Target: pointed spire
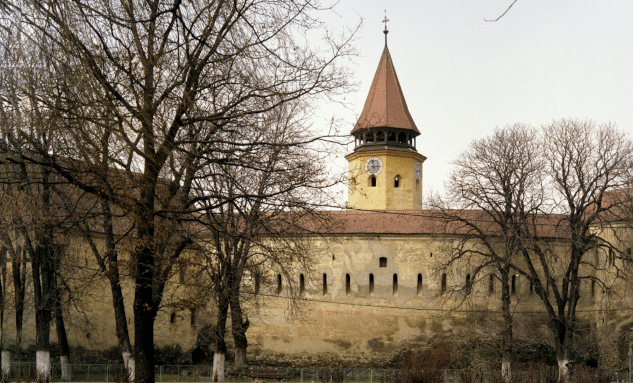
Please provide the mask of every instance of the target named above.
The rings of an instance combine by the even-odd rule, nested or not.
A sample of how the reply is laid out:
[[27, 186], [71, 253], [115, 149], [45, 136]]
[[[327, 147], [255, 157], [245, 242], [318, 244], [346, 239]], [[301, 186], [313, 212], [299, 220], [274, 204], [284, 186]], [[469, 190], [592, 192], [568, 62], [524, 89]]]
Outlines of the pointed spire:
[[351, 133], [352, 134], [364, 129], [379, 128], [394, 128], [399, 129], [412, 130], [415, 136], [420, 134], [411, 116], [398, 80], [394, 66], [387, 46], [385, 46], [362, 112], [354, 128]]

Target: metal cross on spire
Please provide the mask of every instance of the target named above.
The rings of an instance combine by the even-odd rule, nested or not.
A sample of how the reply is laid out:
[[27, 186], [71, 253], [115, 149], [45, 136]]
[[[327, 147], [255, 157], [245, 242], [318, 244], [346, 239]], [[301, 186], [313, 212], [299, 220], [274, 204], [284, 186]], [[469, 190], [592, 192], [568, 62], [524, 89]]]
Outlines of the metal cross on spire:
[[385, 12], [385, 16], [382, 22], [384, 22], [385, 26], [385, 28], [383, 32], [385, 35], [385, 46], [387, 46], [387, 35], [389, 32], [387, 28], [387, 23], [389, 20], [386, 15], [386, 9]]

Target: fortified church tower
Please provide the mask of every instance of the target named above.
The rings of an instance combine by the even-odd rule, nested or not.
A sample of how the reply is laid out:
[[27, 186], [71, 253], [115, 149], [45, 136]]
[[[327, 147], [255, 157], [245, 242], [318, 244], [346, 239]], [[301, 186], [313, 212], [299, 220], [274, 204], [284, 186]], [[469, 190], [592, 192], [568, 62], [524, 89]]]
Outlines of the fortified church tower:
[[351, 133], [355, 139], [355, 150], [345, 157], [349, 163], [349, 174], [348, 205], [349, 209], [368, 210], [420, 210], [422, 206], [422, 165], [426, 158], [416, 151], [416, 137], [421, 135], [410, 114], [397, 77], [387, 45], [387, 30], [385, 24], [385, 47], [382, 55], [361, 115]]

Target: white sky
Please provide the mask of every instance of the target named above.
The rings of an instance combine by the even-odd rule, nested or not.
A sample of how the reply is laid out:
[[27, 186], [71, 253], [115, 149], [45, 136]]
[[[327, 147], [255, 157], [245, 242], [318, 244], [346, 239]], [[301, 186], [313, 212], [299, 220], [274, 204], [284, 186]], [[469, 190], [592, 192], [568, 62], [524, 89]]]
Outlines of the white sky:
[[[505, 16], [496, 22], [484, 22], [484, 18], [494, 19], [504, 12], [513, 0], [437, 0], [407, 1], [342, 0], [331, 10], [320, 16], [336, 34], [364, 19], [356, 44], [360, 54], [351, 67], [359, 85], [358, 92], [346, 96], [351, 112], [331, 111], [349, 121], [349, 132], [361, 111], [384, 45], [383, 25], [381, 21], [387, 10], [389, 49], [410, 111], [421, 134], [417, 140], [417, 150], [428, 158], [424, 165], [424, 192], [441, 189], [450, 169], [449, 162], [465, 150], [471, 141], [489, 135], [495, 127], [520, 122], [538, 126], [563, 117], [590, 118], [599, 122], [612, 121], [621, 129], [630, 133], [633, 129], [633, 0], [519, 0]], [[347, 166], [343, 158], [336, 165]]]

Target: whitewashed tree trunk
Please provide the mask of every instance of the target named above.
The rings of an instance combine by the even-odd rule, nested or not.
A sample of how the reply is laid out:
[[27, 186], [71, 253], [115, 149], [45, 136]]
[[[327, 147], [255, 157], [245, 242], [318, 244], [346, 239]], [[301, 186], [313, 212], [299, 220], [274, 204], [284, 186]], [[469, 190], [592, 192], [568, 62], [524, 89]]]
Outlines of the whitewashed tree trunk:
[[225, 354], [214, 352], [213, 367], [212, 382], [224, 382], [225, 376]]
[[68, 356], [60, 356], [61, 374], [62, 381], [64, 381], [68, 382], [72, 381], [72, 374], [71, 367], [70, 365]]
[[504, 382], [506, 383], [510, 383], [512, 380], [512, 376], [511, 363], [509, 362], [502, 362], [502, 377]]
[[124, 363], [128, 376], [130, 382], [134, 381], [135, 374], [134, 376], [135, 364], [134, 359], [131, 354], [130, 352], [123, 352], [122, 355], [124, 362]]
[[36, 353], [36, 363], [37, 379], [45, 382], [50, 380], [51, 369], [50, 360], [50, 351], [45, 351], [37, 350]]
[[10, 374], [11, 368], [11, 356], [10, 351], [6, 350], [2, 350], [0, 359], [1, 359], [2, 376], [7, 378]]
[[567, 364], [571, 361], [568, 359], [560, 359], [559, 361], [558, 359], [559, 377], [559, 382], [568, 382], [570, 381], [569, 377], [570, 378], [568, 369]]

